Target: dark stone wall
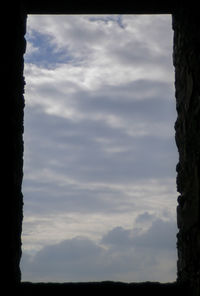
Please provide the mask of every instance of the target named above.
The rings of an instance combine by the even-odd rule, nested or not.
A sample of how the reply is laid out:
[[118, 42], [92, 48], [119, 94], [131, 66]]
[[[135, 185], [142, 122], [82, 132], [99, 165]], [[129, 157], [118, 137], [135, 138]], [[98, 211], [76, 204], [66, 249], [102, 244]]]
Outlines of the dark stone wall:
[[157, 296], [191, 296], [187, 288], [176, 283], [169, 283], [163, 284], [156, 282], [132, 283], [112, 282], [109, 281], [105, 282], [94, 282], [86, 283], [88, 282], [80, 283], [66, 283], [62, 284], [52, 283], [39, 283], [35, 284], [31, 283], [22, 283], [16, 292], [22, 295], [27, 296], [34, 295], [47, 295], [51, 294], [66, 295], [100, 295], [105, 296], [109, 295], [113, 296], [118, 294], [123, 295], [144, 296], [150, 295]]
[[137, 0], [133, 1], [127, 0], [119, 1], [97, 0], [94, 1], [90, 0], [78, 0], [74, 1], [56, 0], [22, 0], [24, 6], [28, 13], [33, 14], [44, 14], [42, 13], [51, 14], [69, 14], [73, 13], [78, 14], [135, 14], [148, 14], [161, 13], [159, 14], [167, 13], [171, 13], [178, 5], [179, 1], [183, 2], [185, 0], [170, 0], [166, 1], [154, 0]]
[[196, 12], [182, 8], [173, 15], [174, 43], [175, 86], [176, 92], [176, 105], [178, 116], [175, 126], [176, 134], [176, 141], [179, 153], [179, 162], [177, 166], [177, 189], [180, 194], [178, 198], [177, 215], [177, 222], [179, 230], [177, 237], [178, 261], [178, 281], [187, 283], [194, 288], [194, 295], [200, 295], [200, 21], [199, 16]]
[[[177, 220], [179, 231], [177, 238], [178, 260], [177, 283], [189, 286], [193, 289], [193, 295], [200, 296], [200, 21], [198, 15], [182, 5], [173, 11], [175, 82], [178, 118], [175, 125], [176, 133], [176, 141], [179, 152], [179, 162], [177, 166], [177, 189], [179, 193], [177, 212]], [[2, 268], [3, 272], [2, 283], [6, 283], [10, 286], [20, 282], [21, 277], [19, 265], [21, 254], [21, 236], [23, 212], [23, 199], [21, 189], [23, 174], [23, 120], [24, 98], [23, 56], [26, 44], [24, 37], [26, 28], [26, 15], [28, 11], [23, 6], [23, 1], [14, 1], [11, 7], [8, 2], [4, 11], [9, 17], [9, 25], [3, 28], [2, 41], [2, 46], [4, 50], [3, 58], [4, 62], [1, 69], [4, 76], [2, 86], [5, 91], [3, 103], [5, 103], [3, 110], [5, 121], [5, 134], [3, 138], [3, 159], [6, 163], [1, 167], [3, 172], [2, 182], [3, 194], [1, 200], [1, 205], [6, 217], [2, 223], [3, 237], [2, 245], [4, 262]], [[162, 13], [162, 9], [154, 7], [154, 13]], [[72, 8], [75, 14], [77, 2]], [[40, 10], [40, 2], [35, 9]], [[60, 1], [54, 1], [55, 5]], [[26, 285], [20, 287], [25, 289]], [[44, 14], [46, 7], [43, 7]]]
[[3, 94], [1, 98], [3, 103], [2, 116], [4, 122], [5, 132], [2, 144], [3, 151], [1, 161], [2, 175], [1, 173], [2, 188], [1, 203], [3, 220], [1, 227], [3, 234], [3, 268], [1, 277], [2, 284], [11, 283], [15, 283], [20, 281], [20, 272], [19, 265], [21, 253], [21, 240], [22, 218], [22, 211], [23, 201], [21, 188], [23, 173], [23, 119], [24, 97], [23, 99], [24, 85], [23, 68], [24, 66], [23, 55], [25, 51], [25, 41], [24, 37], [26, 26], [26, 17], [17, 1], [12, 3], [12, 7], [9, 3], [4, 6], [5, 11], [3, 12], [9, 16], [9, 22], [4, 22], [3, 33], [1, 46], [4, 51], [1, 62], [1, 73], [3, 74], [2, 87]]

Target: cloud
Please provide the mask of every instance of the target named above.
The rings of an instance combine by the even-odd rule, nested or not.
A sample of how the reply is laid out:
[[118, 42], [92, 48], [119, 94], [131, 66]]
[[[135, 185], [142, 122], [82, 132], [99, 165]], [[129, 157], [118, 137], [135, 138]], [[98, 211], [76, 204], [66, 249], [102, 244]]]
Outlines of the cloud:
[[[113, 229], [104, 236], [102, 240], [103, 243], [111, 245], [122, 246], [126, 245], [127, 247], [131, 248], [132, 246], [136, 246], [140, 248], [144, 248], [149, 249], [147, 248], [160, 249], [174, 249], [175, 244], [174, 243], [174, 239], [176, 235], [176, 227], [174, 222], [164, 221], [161, 219], [157, 219], [153, 218], [155, 219], [150, 227], [146, 232], [134, 235], [134, 229], [130, 229], [126, 230], [121, 227], [117, 227]], [[143, 213], [143, 218], [145, 214], [147, 218], [147, 213]], [[141, 220], [141, 214], [140, 217]], [[138, 218], [137, 221], [138, 223]]]
[[174, 222], [164, 221], [160, 219], [156, 219], [153, 223], [151, 227], [148, 232], [143, 235], [137, 237], [134, 241], [134, 242], [138, 247], [153, 248], [154, 250], [159, 249], [164, 249], [173, 250], [175, 247], [175, 240], [176, 236], [177, 228]]
[[126, 246], [131, 247], [132, 245], [131, 231], [130, 229], [126, 230], [123, 227], [119, 226], [117, 227], [116, 227], [106, 234], [102, 239], [102, 243], [108, 245], [114, 245], [118, 247], [122, 246], [122, 247]]
[[[82, 277], [83, 279], [88, 276], [88, 272], [92, 276], [93, 272], [98, 273], [98, 265], [99, 257], [102, 251], [102, 248], [98, 246], [93, 242], [86, 238], [82, 237], [64, 241], [56, 245], [48, 246], [43, 249], [37, 253], [33, 259], [24, 257], [25, 262], [21, 264], [27, 264], [29, 268], [26, 267], [28, 273], [32, 273], [33, 278], [36, 278], [36, 281], [43, 281], [43, 276], [45, 280], [55, 281], [59, 281], [59, 277], [63, 281], [72, 281], [72, 279], [76, 277], [78, 278]], [[84, 274], [87, 273], [87, 276]]]
[[[77, 274], [79, 280], [86, 280], [82, 272], [85, 268], [86, 278], [93, 273], [94, 278], [109, 279], [109, 277], [125, 281], [149, 279], [149, 273], [156, 280], [170, 277], [170, 268], [175, 271], [171, 255], [171, 245], [154, 247], [152, 239], [157, 237], [156, 226], [159, 233], [170, 228], [169, 219], [175, 215], [176, 194], [175, 185], [175, 165], [177, 161], [173, 127], [176, 115], [173, 82], [171, 49], [173, 32], [169, 30], [170, 21], [169, 16], [102, 16], [29, 16], [27, 37], [28, 45], [25, 72], [27, 82], [25, 96], [26, 103], [25, 114], [25, 152], [23, 189], [25, 204], [24, 208], [23, 249], [36, 255], [31, 258], [23, 254], [24, 278], [47, 279], [39, 268], [49, 271], [47, 280], [74, 280]], [[148, 252], [144, 254], [145, 246], [149, 245]], [[161, 270], [165, 269], [163, 277], [159, 274]], [[76, 268], [72, 267], [77, 257]], [[150, 268], [155, 265], [155, 274]], [[169, 211], [164, 214], [163, 208]], [[66, 258], [62, 263], [61, 258]], [[48, 261], [53, 257], [54, 261]]]
[[152, 222], [154, 219], [155, 218], [154, 215], [153, 215], [148, 212], [145, 212], [139, 215], [138, 216], [136, 220], [137, 221], [135, 222], [140, 224]]
[[[25, 138], [27, 145], [27, 151], [25, 151], [25, 170], [32, 171], [37, 168], [41, 170], [45, 168], [49, 168], [57, 173], [67, 177], [89, 182], [93, 181], [96, 182], [102, 181], [107, 183], [116, 181], [131, 182], [136, 179], [151, 178], [168, 178], [172, 176], [176, 159], [174, 152], [174, 143], [170, 140], [168, 136], [159, 138], [155, 135], [148, 134], [148, 136], [136, 136], [128, 135], [123, 129], [109, 126], [102, 119], [101, 121], [86, 119], [78, 123], [73, 123], [68, 119], [44, 113], [37, 108], [32, 107], [25, 117], [25, 121], [27, 130], [31, 130], [31, 134], [26, 133]], [[146, 149], [147, 145], [152, 152], [150, 156]], [[28, 146], [29, 142], [33, 144]]]
[[[172, 63], [172, 55], [169, 54], [172, 49], [172, 31], [169, 30], [169, 16], [121, 16], [121, 23], [126, 24], [121, 26], [119, 22], [119, 16], [113, 16], [112, 20], [105, 16], [101, 16], [101, 21], [98, 16], [89, 17], [87, 16], [37, 16], [31, 16], [28, 23], [28, 32], [31, 32], [27, 36], [28, 40], [35, 41], [33, 37], [37, 34], [40, 38], [39, 39], [42, 46], [42, 50], [47, 51], [47, 44], [50, 44], [48, 48], [48, 54], [41, 56], [45, 59], [48, 59], [49, 64], [57, 62], [78, 65], [84, 68], [84, 73], [88, 72], [92, 74], [92, 81], [96, 78], [101, 79], [105, 76], [107, 81], [112, 80], [113, 76], [118, 78], [126, 76], [126, 80], [135, 77], [135, 74], [140, 77], [151, 77], [159, 80], [173, 81], [173, 78], [168, 75], [169, 68]], [[40, 63], [42, 57], [38, 55]], [[120, 40], [119, 41], [116, 47], [116, 40]], [[46, 43], [42, 40], [49, 40]], [[161, 37], [165, 35], [165, 40]], [[104, 73], [103, 77], [100, 72]], [[152, 65], [154, 69], [152, 72]]]
[[42, 281], [91, 281], [114, 280], [136, 281], [145, 280], [166, 282], [175, 280], [175, 267], [174, 260], [176, 260], [176, 256], [174, 240], [176, 226], [175, 228], [174, 222], [158, 220], [155, 220], [151, 227], [145, 232], [138, 234], [136, 229], [125, 229], [122, 227], [116, 227], [104, 235], [100, 243], [91, 240], [86, 237], [77, 237], [63, 241], [59, 243], [45, 247], [37, 253], [34, 257], [28, 257], [27, 253], [23, 257], [21, 265], [26, 271], [26, 276], [23, 280]]

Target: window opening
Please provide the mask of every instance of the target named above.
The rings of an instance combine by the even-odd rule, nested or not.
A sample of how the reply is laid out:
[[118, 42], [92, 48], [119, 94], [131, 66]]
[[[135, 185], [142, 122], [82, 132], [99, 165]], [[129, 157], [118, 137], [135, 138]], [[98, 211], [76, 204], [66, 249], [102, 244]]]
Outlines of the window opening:
[[26, 79], [25, 102], [25, 154], [23, 192], [24, 196], [23, 251], [21, 264], [22, 281], [43, 282], [96, 281], [111, 280], [128, 282], [147, 281], [158, 281], [163, 282], [174, 281], [176, 277], [176, 202], [175, 167], [178, 158], [174, 140], [175, 104], [173, 80], [171, 15], [29, 15], [27, 33], [27, 51], [25, 57], [25, 75]]

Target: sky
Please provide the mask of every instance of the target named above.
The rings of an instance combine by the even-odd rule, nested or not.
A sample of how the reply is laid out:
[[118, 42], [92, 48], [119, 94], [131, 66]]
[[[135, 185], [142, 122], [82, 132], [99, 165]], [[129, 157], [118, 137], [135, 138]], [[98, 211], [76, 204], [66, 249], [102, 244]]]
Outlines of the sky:
[[26, 82], [25, 94], [24, 169], [23, 189], [24, 201], [24, 209], [21, 268], [23, 281], [39, 282], [43, 281], [62, 282], [93, 281], [111, 280], [129, 282], [155, 281], [166, 282], [176, 280], [176, 263], [177, 259], [176, 246], [176, 204], [177, 196], [175, 180], [176, 176], [175, 168], [178, 161], [178, 156], [174, 138], [174, 124], [176, 117], [174, 90], [174, 71], [172, 61], [173, 34], [170, 15], [29, 15], [26, 38], [27, 42], [24, 71]]

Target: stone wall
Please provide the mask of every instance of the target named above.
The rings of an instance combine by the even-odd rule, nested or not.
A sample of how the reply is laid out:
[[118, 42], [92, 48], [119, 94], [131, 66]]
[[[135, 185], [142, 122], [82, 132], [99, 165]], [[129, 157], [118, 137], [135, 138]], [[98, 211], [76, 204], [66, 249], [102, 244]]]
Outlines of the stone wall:
[[4, 52], [1, 58], [1, 73], [3, 77], [1, 84], [3, 93], [1, 97], [1, 101], [3, 105], [2, 111], [3, 125], [5, 133], [1, 145], [3, 149], [1, 161], [1, 178], [2, 184], [1, 207], [3, 220], [1, 227], [1, 238], [3, 253], [2, 276], [1, 274], [2, 284], [11, 283], [15, 283], [20, 281], [20, 270], [19, 265], [21, 253], [21, 239], [22, 217], [22, 212], [23, 200], [21, 191], [21, 187], [23, 174], [23, 119], [24, 97], [23, 99], [24, 85], [23, 68], [24, 66], [23, 55], [25, 51], [25, 41], [24, 37], [26, 26], [26, 17], [17, 0], [10, 5], [10, 2], [2, 6], [5, 10], [2, 17], [7, 14], [9, 17], [9, 22], [5, 22], [1, 31], [5, 35], [1, 35], [1, 47]]
[[198, 15], [190, 10], [182, 8], [173, 15], [174, 43], [175, 88], [176, 90], [176, 105], [178, 116], [175, 126], [176, 134], [176, 141], [179, 153], [179, 162], [177, 166], [177, 189], [180, 194], [178, 198], [177, 215], [177, 222], [179, 230], [177, 237], [178, 261], [178, 281], [188, 283], [191, 287], [195, 287], [194, 291], [194, 295], [200, 295], [200, 291], [199, 287], [200, 283], [200, 20]]
[[[200, 23], [199, 16], [187, 8], [185, 10], [181, 4], [173, 13], [175, 81], [178, 117], [175, 125], [176, 133], [176, 141], [180, 156], [177, 168], [177, 189], [179, 193], [177, 212], [177, 220], [179, 231], [177, 238], [178, 260], [178, 271], [177, 275], [178, 283], [189, 285], [193, 290], [195, 296], [200, 295], [200, 173]], [[5, 134], [3, 140], [3, 159], [6, 165], [1, 167], [3, 172], [2, 183], [3, 193], [1, 201], [1, 205], [6, 217], [2, 223], [3, 237], [2, 245], [5, 262], [2, 266], [3, 270], [2, 283], [14, 284], [20, 282], [20, 274], [19, 263], [21, 255], [21, 237], [23, 200], [21, 190], [23, 171], [23, 118], [24, 98], [23, 55], [25, 51], [25, 41], [26, 11], [19, 5], [20, 1], [14, 1], [11, 8], [10, 3], [6, 4], [5, 14], [9, 15], [9, 25], [3, 28], [4, 32], [2, 46], [5, 51], [2, 57], [6, 61], [1, 68], [4, 78], [2, 85], [5, 99], [1, 101], [6, 103], [3, 112], [5, 120]], [[154, 7], [155, 13], [163, 12]], [[76, 12], [77, 2], [74, 7]], [[38, 1], [38, 11], [40, 10]]]

